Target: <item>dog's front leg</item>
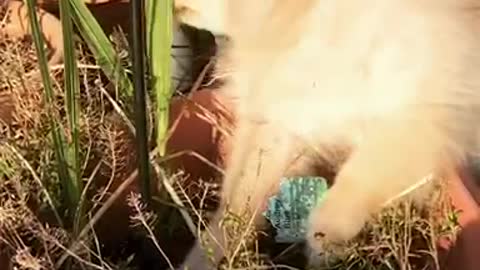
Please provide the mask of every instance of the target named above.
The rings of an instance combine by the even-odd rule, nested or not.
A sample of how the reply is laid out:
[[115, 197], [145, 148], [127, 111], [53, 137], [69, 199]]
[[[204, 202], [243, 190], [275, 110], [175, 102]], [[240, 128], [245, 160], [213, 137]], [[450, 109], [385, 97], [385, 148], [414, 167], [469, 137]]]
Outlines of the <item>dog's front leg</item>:
[[[231, 156], [227, 165], [226, 174], [224, 179], [221, 203], [219, 208], [210, 223], [206, 232], [208, 241], [212, 245], [204, 248], [198, 240], [189, 254], [182, 269], [186, 268], [199, 270], [207, 269], [209, 260], [216, 267], [222, 258], [226, 257], [228, 262], [232, 263], [238, 243], [230, 243], [225, 239], [226, 235], [220, 225], [226, 209], [231, 214], [250, 222], [252, 230], [262, 223], [261, 213], [264, 209], [267, 197], [277, 190], [279, 181], [292, 158], [293, 137], [289, 135], [283, 130], [267, 123], [255, 123], [251, 121], [243, 121], [238, 124], [236, 135], [233, 139], [233, 146]], [[207, 255], [206, 249], [210, 250]]]
[[325, 201], [311, 213], [308, 237], [310, 245], [315, 251], [320, 253], [327, 243], [349, 240], [358, 234], [371, 215], [381, 209], [383, 205], [417, 183], [436, 169], [446, 169], [450, 166], [455, 148], [451, 148], [449, 144], [453, 140], [448, 134], [437, 126], [431, 121], [412, 118], [388, 119], [366, 131], [364, 139], [354, 151], [337, 176], [334, 184], [327, 194]]

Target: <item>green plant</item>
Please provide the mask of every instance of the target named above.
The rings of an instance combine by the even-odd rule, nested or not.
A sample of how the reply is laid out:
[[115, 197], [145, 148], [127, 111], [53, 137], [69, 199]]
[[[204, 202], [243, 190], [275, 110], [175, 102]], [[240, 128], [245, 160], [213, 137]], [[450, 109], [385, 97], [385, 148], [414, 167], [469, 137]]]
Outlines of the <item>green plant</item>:
[[70, 181], [70, 185], [66, 185], [68, 194], [69, 202], [73, 211], [74, 219], [74, 227], [73, 225], [74, 234], [77, 235], [80, 229], [85, 223], [83, 216], [83, 206], [80, 202], [80, 197], [83, 189], [80, 151], [79, 124], [79, 102], [78, 100], [80, 92], [79, 77], [76, 61], [76, 54], [73, 39], [73, 26], [71, 16], [71, 5], [66, 1], [59, 1], [60, 11], [64, 41], [64, 47], [65, 57], [64, 55], [65, 67], [64, 75], [65, 85], [66, 111], [68, 116], [68, 123], [70, 132], [71, 140], [66, 147], [69, 170]]
[[83, 0], [69, 0], [72, 10], [72, 16], [81, 35], [94, 55], [97, 63], [109, 78], [111, 82], [115, 82], [116, 83], [122, 97], [132, 97], [133, 93], [133, 87], [131, 82], [127, 75], [126, 69], [120, 64], [120, 60], [107, 36], [90, 11], [87, 7]]
[[[103, 211], [87, 208], [86, 197], [92, 176], [85, 175], [85, 165], [88, 161], [88, 149], [81, 144], [85, 134], [82, 124], [84, 114], [91, 116], [88, 112], [81, 111], [81, 104], [86, 103], [80, 99], [86, 95], [80, 92], [80, 80], [78, 58], [79, 54], [76, 50], [74, 26], [93, 54], [96, 62], [111, 83], [115, 84], [118, 95], [109, 101], [121, 104], [115, 109], [121, 111], [123, 116], [130, 116], [133, 86], [129, 78], [127, 67], [122, 65], [121, 60], [113, 45], [82, 0], [59, 1], [60, 18], [64, 40], [64, 56], [63, 83], [54, 84], [52, 67], [48, 66], [44, 43], [35, 7], [35, 0], [26, 0], [44, 92], [44, 97], [49, 119], [46, 129], [52, 136], [56, 165], [51, 174], [58, 177], [62, 193], [57, 203], [60, 208], [66, 208], [66, 212], [56, 216], [58, 224], [68, 232], [72, 231], [72, 238], [67, 242], [73, 252], [78, 252], [77, 244], [84, 240], [90, 239], [91, 228]], [[153, 0], [148, 2], [147, 10], [148, 32], [148, 60], [151, 81], [149, 85], [156, 95], [157, 143], [161, 153], [165, 153], [165, 139], [168, 127], [168, 112], [170, 99], [172, 95], [171, 73], [172, 13], [172, 1], [161, 1]], [[64, 265], [66, 258], [74, 255], [64, 252], [60, 259], [54, 263], [58, 266]], [[55, 86], [60, 86], [64, 93], [57, 93]], [[47, 192], [52, 186], [40, 184]], [[84, 184], [83, 180], [88, 178], [88, 182]], [[90, 110], [91, 106], [83, 109]], [[86, 86], [82, 83], [82, 90]]]
[[[66, 153], [67, 149], [65, 149], [66, 142], [61, 123], [57, 119], [55, 110], [53, 112], [54, 104], [54, 98], [52, 82], [44, 49], [45, 47], [36, 12], [35, 11], [35, 2], [32, 0], [26, 0], [32, 33], [33, 39], [38, 57], [39, 67], [42, 79], [47, 109], [51, 130], [51, 134], [53, 141], [58, 173], [61, 182], [65, 190], [73, 190], [77, 183], [73, 183], [68, 171], [69, 165], [66, 159]], [[76, 209], [75, 196], [70, 197], [70, 193], [65, 196], [69, 202], [69, 209], [71, 210]], [[57, 221], [61, 224], [64, 223], [60, 220]]]
[[155, 94], [156, 98], [157, 138], [157, 144], [162, 157], [165, 153], [165, 146], [168, 128], [169, 110], [170, 99], [172, 95], [171, 72], [171, 46], [173, 37], [172, 30], [172, 24], [173, 0], [150, 0], [147, 6], [147, 50], [150, 62], [152, 84], [152, 89]]

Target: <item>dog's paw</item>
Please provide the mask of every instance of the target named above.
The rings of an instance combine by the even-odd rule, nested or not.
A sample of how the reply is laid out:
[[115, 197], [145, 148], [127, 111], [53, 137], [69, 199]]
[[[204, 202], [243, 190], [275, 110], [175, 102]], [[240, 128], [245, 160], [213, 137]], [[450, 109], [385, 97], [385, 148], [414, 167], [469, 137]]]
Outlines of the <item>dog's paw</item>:
[[[361, 231], [369, 216], [369, 212], [360, 206], [355, 204], [355, 200], [352, 198], [345, 198], [342, 196], [328, 196], [324, 202], [321, 205], [314, 208], [309, 218], [309, 225], [307, 233], [307, 241], [310, 247], [318, 253], [322, 253], [329, 248], [329, 246], [343, 243], [352, 239]], [[332, 193], [331, 195], [336, 195]]]

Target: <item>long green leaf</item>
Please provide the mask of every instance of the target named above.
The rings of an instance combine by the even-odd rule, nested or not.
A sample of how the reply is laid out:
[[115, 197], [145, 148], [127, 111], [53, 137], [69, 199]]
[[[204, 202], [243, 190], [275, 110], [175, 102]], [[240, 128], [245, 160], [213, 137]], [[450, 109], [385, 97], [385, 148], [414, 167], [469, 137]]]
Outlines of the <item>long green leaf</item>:
[[171, 48], [173, 37], [172, 30], [173, 4], [173, 0], [150, 0], [147, 5], [147, 46], [150, 62], [152, 81], [152, 89], [156, 96], [157, 137], [157, 144], [159, 148], [161, 157], [165, 154], [166, 142], [166, 138], [168, 130], [169, 112], [169, 105], [172, 94], [171, 79]]
[[70, 170], [70, 182], [66, 184], [72, 215], [75, 214], [74, 223], [74, 233], [76, 234], [84, 223], [83, 219], [83, 208], [79, 203], [82, 192], [82, 180], [79, 135], [79, 107], [80, 89], [79, 78], [76, 61], [76, 56], [73, 39], [73, 29], [71, 13], [71, 8], [68, 2], [64, 1], [59, 1], [60, 16], [62, 25], [64, 40], [64, 51], [65, 69], [64, 73], [66, 100], [66, 110], [68, 117], [68, 122], [71, 134], [71, 143], [69, 141], [67, 158]]
[[32, 30], [32, 34], [38, 58], [41, 75], [44, 88], [45, 98], [51, 130], [52, 139], [53, 139], [55, 155], [57, 163], [57, 168], [61, 183], [65, 183], [70, 182], [68, 170], [68, 165], [65, 160], [64, 144], [65, 140], [61, 127], [61, 123], [56, 121], [55, 113], [53, 111], [54, 104], [52, 83], [48, 67], [47, 60], [45, 53], [45, 45], [35, 9], [35, 5], [34, 0], [24, 0], [27, 5], [30, 24]]
[[125, 94], [128, 98], [133, 96], [133, 87], [131, 82], [127, 76], [125, 69], [121, 65], [120, 60], [115, 51], [110, 41], [84, 2], [84, 0], [68, 0], [72, 8], [72, 13], [75, 23], [90, 49], [93, 53], [98, 64], [109, 78], [113, 82], [117, 82], [121, 92]]

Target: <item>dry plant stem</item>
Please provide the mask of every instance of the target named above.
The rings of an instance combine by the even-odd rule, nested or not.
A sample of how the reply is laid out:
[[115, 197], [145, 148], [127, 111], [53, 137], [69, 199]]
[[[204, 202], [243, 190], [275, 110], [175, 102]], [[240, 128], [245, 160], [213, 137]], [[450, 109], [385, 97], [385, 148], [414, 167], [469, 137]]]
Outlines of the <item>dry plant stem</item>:
[[[188, 213], [185, 209], [185, 207], [180, 198], [171, 185], [167, 179], [168, 179], [165, 174], [164, 170], [162, 170], [158, 164], [154, 163], [153, 162], [153, 166], [155, 171], [158, 175], [161, 175], [162, 181], [164, 187], [167, 191], [174, 202], [179, 206], [181, 207], [176, 208], [179, 210], [187, 225], [192, 234], [196, 235], [195, 232], [196, 232], [194, 223], [193, 222]], [[175, 175], [172, 179], [176, 179]], [[175, 182], [177, 181], [172, 181]]]
[[129, 119], [121, 108], [118, 104], [111, 96], [106, 90], [105, 88], [100, 85], [99, 86], [100, 91], [101, 89], [102, 94], [104, 94], [112, 105], [115, 110], [121, 117], [127, 125], [131, 133], [135, 136], [136, 136], [136, 132], [135, 128]]
[[[73, 250], [74, 253], [79, 247], [79, 242], [85, 237], [90, 230], [98, 221], [113, 204], [121, 195], [125, 191], [127, 187], [133, 183], [136, 179], [138, 175], [138, 170], [133, 171], [127, 179], [122, 183], [102, 206], [89, 221], [87, 225], [80, 231], [77, 238], [68, 250]], [[70, 254], [64, 253], [61, 257], [56, 264], [57, 269], [61, 267]]]
[[[83, 64], [79, 62], [77, 62], [77, 68], [82, 69], [86, 69], [101, 70], [101, 67], [97, 65], [87, 64]], [[65, 65], [63, 64], [56, 64], [58, 65], [53, 65], [50, 67], [51, 71], [61, 70], [65, 69]]]
[[[116, 161], [115, 147], [114, 143], [114, 139], [112, 138], [110, 133], [108, 133], [109, 140], [110, 144], [110, 152], [112, 153], [111, 157], [112, 159], [111, 166], [109, 166], [113, 169], [111, 171], [109, 180], [107, 184], [104, 188], [97, 201], [101, 202], [113, 183], [114, 179], [115, 179], [117, 162]], [[93, 208], [96, 208], [98, 205], [98, 203], [94, 203]]]
[[215, 78], [213, 78], [203, 85], [206, 87], [213, 85], [216, 81], [220, 79], [227, 78], [231, 77], [232, 73], [233, 72], [229, 73], [227, 72], [223, 74], [216, 74]]
[[[127, 125], [129, 129], [135, 137], [135, 129], [133, 125], [125, 113], [104, 87], [100, 85], [97, 85], [101, 91], [107, 98], [115, 110], [121, 117]], [[99, 70], [102, 68], [101, 67], [97, 65], [93, 65], [77, 63], [77, 68], [82, 69], [90, 69]], [[61, 64], [57, 65], [52, 66], [52, 71], [55, 70], [60, 70], [65, 69], [65, 65]]]
[[[201, 233], [200, 225], [204, 225], [205, 226], [205, 230], [211, 235], [212, 235], [212, 233], [209, 228], [207, 223], [206, 223], [201, 215], [196, 209], [192, 202], [189, 198], [188, 195], [182, 187], [180, 185], [180, 189], [183, 195], [187, 200], [187, 203], [188, 201], [190, 207], [199, 220], [199, 223], [196, 229], [194, 225], [191, 230], [191, 231], [194, 236], [198, 238], [200, 237]], [[218, 240], [215, 238], [211, 239], [220, 247], [221, 247], [223, 252], [225, 251]]]
[[214, 63], [213, 59], [210, 59], [208, 63], [204, 66], [201, 72], [195, 81], [190, 91], [187, 96], [190, 98], [200, 89], [201, 84], [205, 77], [207, 72], [211, 68]]
[[[46, 233], [48, 232], [43, 231], [44, 236], [48, 239], [53, 243], [62, 249], [67, 254], [67, 258], [69, 255], [81, 263], [88, 266], [94, 268], [92, 269], [105, 270], [104, 267], [99, 266], [84, 259], [79, 256], [74, 252], [70, 249], [66, 247], [59, 242], [53, 237], [52, 237]], [[58, 261], [55, 265], [55, 269], [61, 269], [58, 265]]]
[[168, 141], [171, 137], [178, 126], [180, 122], [180, 121], [185, 113], [187, 112], [185, 110], [186, 108], [184, 104], [182, 107], [182, 109], [175, 119], [171, 125], [171, 127], [167, 132], [165, 135], [165, 140]]
[[182, 150], [184, 151], [179, 151], [158, 159], [158, 163], [163, 163], [173, 159], [178, 158], [182, 156], [187, 155], [194, 157], [198, 159], [209, 166], [214, 169], [218, 172], [222, 174], [224, 174], [225, 171], [217, 165], [207, 159], [200, 154], [192, 150]]
[[[208, 195], [209, 190], [209, 186], [205, 186], [207, 187], [205, 188], [200, 201], [199, 205], [199, 209], [203, 209], [205, 205], [205, 201]], [[185, 194], [184, 190], [183, 193]]]
[[[92, 226], [90, 229], [93, 233], [93, 238], [96, 250], [96, 253], [92, 252], [90, 253], [94, 256], [101, 262], [102, 266], [102, 267], [106, 267], [107, 269], [112, 270], [111, 267], [102, 260], [102, 256], [100, 244], [98, 240], [98, 238], [94, 232], [94, 228]], [[91, 219], [91, 216], [90, 217]]]
[[[83, 228], [79, 234], [77, 241], [83, 238], [88, 232], [111, 206], [114, 202], [123, 192], [137, 177], [138, 172], [136, 169], [115, 191], [89, 221], [87, 225]], [[163, 183], [167, 191], [177, 205], [180, 206], [179, 209], [193, 235], [198, 235], [192, 220], [186, 211], [182, 208], [183, 204], [170, 183], [166, 180], [167, 178], [161, 169], [154, 160], [155, 160], [158, 150], [154, 149], [150, 154], [151, 158], [151, 162], [158, 174], [163, 176]], [[186, 150], [177, 152], [159, 159], [158, 162], [162, 163], [175, 158], [185, 155], [189, 155], [197, 158], [201, 161], [223, 174], [223, 170], [215, 164], [211, 162], [201, 155], [193, 151]], [[57, 268], [61, 266], [69, 255], [70, 254], [65, 253], [56, 264]], [[102, 92], [111, 98], [108, 94], [105, 89], [101, 88]], [[119, 104], [112, 100], [110, 100], [114, 106]], [[72, 249], [75, 250], [77, 246], [73, 243]], [[119, 107], [118, 113], [123, 113]], [[127, 120], [126, 124], [132, 124]], [[131, 128], [133, 135], [135, 130]]]
[[[99, 262], [103, 265], [100, 267], [103, 267], [110, 270], [113, 270], [113, 268], [106, 263], [102, 258], [100, 254], [96, 254], [89, 246], [82, 242], [82, 248], [83, 248], [88, 252], [87, 254], [92, 256], [99, 260]], [[83, 268], [81, 269], [89, 270], [84, 268], [86, 267], [83, 265], [81, 265], [79, 266]]]
[[[79, 208], [83, 204], [87, 197], [87, 193], [88, 189], [93, 182], [94, 179], [96, 175], [100, 168], [101, 164], [102, 163], [98, 163], [94, 169], [83, 189], [80, 197], [79, 204]], [[79, 211], [79, 210], [77, 207], [77, 211]]]
[[[436, 234], [435, 230], [430, 230], [430, 238], [432, 241], [429, 243], [430, 249], [429, 255], [433, 258], [435, 266], [435, 269], [440, 269], [440, 264], [439, 259], [437, 255], [438, 253], [438, 248], [437, 243], [433, 240], [437, 239], [438, 239]], [[429, 217], [429, 224], [431, 227], [434, 223], [433, 218], [431, 217]]]
[[[86, 147], [85, 156], [84, 161], [82, 166], [81, 171], [86, 171], [87, 167], [89, 163], [89, 157], [91, 156], [92, 146], [93, 145], [92, 140], [93, 136], [92, 136], [90, 123], [87, 120], [85, 131], [86, 129], [86, 137], [90, 138]], [[88, 113], [90, 112], [85, 112]]]
[[227, 137], [232, 135], [232, 127], [230, 126], [226, 126], [221, 124], [216, 116], [206, 108], [197, 102], [189, 101], [187, 101], [192, 103], [195, 107], [201, 110], [203, 114], [199, 114], [198, 117], [208, 123], [212, 124], [222, 135]]
[[[129, 176], [115, 191], [89, 221], [86, 225], [80, 232], [76, 240], [70, 247], [68, 250], [70, 252], [65, 252], [59, 260], [57, 261], [56, 266], [57, 269], [61, 267], [67, 258], [73, 254], [75, 250], [79, 247], [79, 241], [81, 241], [94, 226], [98, 221], [120, 196], [126, 189], [129, 186], [135, 181], [138, 175], [138, 171], [136, 168]], [[164, 181], [165, 186], [167, 190], [176, 204], [181, 206], [183, 205], [177, 194], [168, 181]], [[193, 222], [186, 211], [180, 207], [179, 209], [181, 212], [184, 219], [194, 235], [195, 235], [195, 227]], [[154, 161], [158, 153], [158, 149], [156, 148], [150, 152], [151, 162], [154, 166], [154, 168], [160, 169], [158, 165]], [[165, 157], [163, 160], [167, 159], [169, 157]], [[160, 175], [164, 175], [161, 172]], [[167, 177], [162, 177], [165, 179]]]
[[[215, 116], [205, 108], [196, 102], [192, 102], [191, 98], [194, 92], [195, 92], [199, 89], [200, 85], [208, 70], [208, 65], [214, 62], [210, 62], [203, 69], [201, 73], [195, 82], [191, 90], [191, 93], [186, 96], [187, 98], [185, 104], [184, 102], [182, 106], [180, 112], [175, 119], [171, 125], [171, 127], [168, 131], [165, 136], [165, 140], [168, 141], [171, 137], [176, 129], [180, 121], [186, 112], [187, 102], [193, 103], [196, 107], [200, 108], [205, 115], [205, 117], [198, 116], [204, 120], [208, 123], [215, 124], [216, 128], [219, 128], [222, 132], [223, 130], [216, 119], [215, 121]], [[182, 93], [180, 96], [185, 97]], [[224, 134], [228, 134], [225, 131]]]
[[[245, 239], [251, 232], [251, 228], [255, 229], [255, 221], [257, 214], [258, 209], [257, 208], [250, 218], [247, 227], [242, 234], [241, 238], [239, 239]], [[241, 250], [242, 246], [244, 246], [244, 245], [243, 241], [240, 241], [234, 251], [232, 255], [229, 259], [228, 257], [229, 270], [233, 268], [233, 264], [235, 260], [235, 259]]]
[[138, 199], [134, 199], [134, 194], [129, 195], [131, 196], [135, 210], [137, 213], [139, 218], [138, 218], [144, 227], [147, 231], [152, 241], [157, 249], [161, 254], [162, 256], [166, 261], [168, 265], [171, 270], [175, 270], [175, 269], [168, 257], [160, 246], [157, 240], [156, 239], [154, 234], [150, 227], [147, 223], [139, 206], [139, 204]]
[[61, 218], [55, 207], [52, 199], [47, 189], [43, 184], [41, 180], [38, 176], [35, 171], [27, 160], [18, 152], [16, 148], [7, 143], [1, 143], [4, 145], [21, 161], [30, 172], [32, 176], [37, 183], [41, 188], [43, 193], [44, 193], [45, 197], [51, 208], [59, 225], [63, 227], [63, 223]]
[[387, 206], [401, 198], [409, 194], [419, 188], [427, 184], [432, 181], [433, 181], [435, 175], [431, 174], [422, 179], [422, 180], [409, 187], [397, 195], [388, 200], [383, 206]]
[[[68, 249], [54, 237], [49, 234], [40, 221], [36, 219], [36, 215], [31, 211], [31, 209], [22, 202], [22, 208], [28, 212], [28, 215], [34, 218], [34, 222], [38, 231], [41, 235], [41, 238], [45, 240], [44, 242], [50, 242], [59, 247], [71, 256], [83, 264], [88, 266], [93, 269], [104, 270], [106, 269], [87, 261]], [[27, 249], [27, 246], [23, 243], [22, 239], [15, 229], [10, 229], [13, 233], [17, 242], [23, 249]], [[53, 267], [53, 262], [52, 265]]]

